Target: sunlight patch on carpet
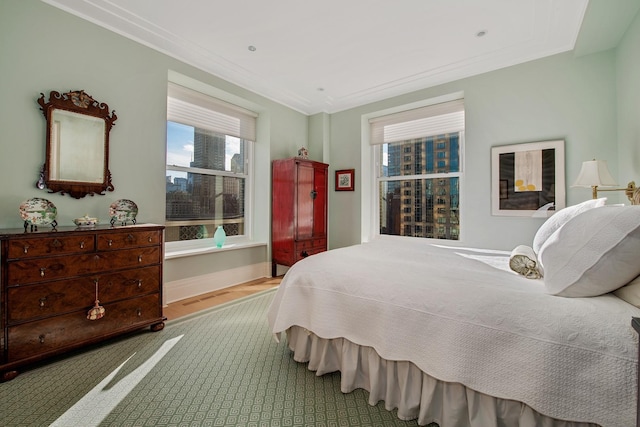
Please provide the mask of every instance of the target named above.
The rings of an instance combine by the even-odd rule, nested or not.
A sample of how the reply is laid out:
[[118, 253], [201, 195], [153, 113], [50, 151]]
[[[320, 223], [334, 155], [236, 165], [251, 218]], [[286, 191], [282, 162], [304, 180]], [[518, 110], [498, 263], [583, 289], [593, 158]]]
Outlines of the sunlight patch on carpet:
[[173, 347], [184, 335], [163, 342], [159, 350], [155, 353], [141, 365], [111, 388], [107, 388], [108, 384], [113, 380], [125, 364], [133, 357], [135, 353], [128, 358], [109, 375], [52, 424], [51, 427], [65, 427], [79, 425], [87, 427], [98, 426], [112, 411], [140, 382]]

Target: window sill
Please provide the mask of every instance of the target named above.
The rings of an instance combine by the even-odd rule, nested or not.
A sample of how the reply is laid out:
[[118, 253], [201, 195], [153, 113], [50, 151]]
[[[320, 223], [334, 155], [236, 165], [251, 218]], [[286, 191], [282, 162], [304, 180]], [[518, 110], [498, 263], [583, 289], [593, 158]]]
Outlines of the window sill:
[[165, 252], [164, 259], [166, 260], [184, 257], [193, 256], [216, 253], [217, 252], [224, 252], [255, 247], [266, 246], [267, 244], [263, 242], [239, 242], [237, 243], [231, 243], [223, 245], [223, 247], [219, 248], [212, 246], [200, 247], [180, 248], [165, 248]]

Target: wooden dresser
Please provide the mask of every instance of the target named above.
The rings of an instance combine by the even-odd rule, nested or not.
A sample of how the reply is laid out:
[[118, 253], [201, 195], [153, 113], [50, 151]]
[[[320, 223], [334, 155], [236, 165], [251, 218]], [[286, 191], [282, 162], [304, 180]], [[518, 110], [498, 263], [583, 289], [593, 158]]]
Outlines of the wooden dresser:
[[[155, 332], [164, 328], [162, 301], [163, 226], [142, 224], [118, 227], [102, 226], [86, 229], [71, 227], [60, 227], [56, 230], [41, 226], [40, 231], [26, 232], [22, 229], [0, 230], [0, 325], [3, 333], [0, 339], [0, 381], [6, 381], [16, 377], [19, 367], [42, 359], [148, 326]], [[88, 313], [96, 304], [96, 293], [100, 306], [104, 308], [104, 316], [95, 320], [88, 320]]]
[[308, 256], [322, 252], [327, 251], [327, 211], [328, 189], [328, 164], [300, 158], [290, 158], [272, 161], [272, 275], [275, 276], [277, 265], [291, 266], [296, 262]]

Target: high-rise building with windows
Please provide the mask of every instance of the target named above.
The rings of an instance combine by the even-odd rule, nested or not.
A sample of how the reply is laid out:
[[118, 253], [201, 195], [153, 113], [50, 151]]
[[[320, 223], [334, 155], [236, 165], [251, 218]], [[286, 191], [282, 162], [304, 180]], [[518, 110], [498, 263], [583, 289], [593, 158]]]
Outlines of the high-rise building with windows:
[[386, 181], [386, 195], [380, 199], [387, 205], [381, 211], [384, 215], [381, 219], [381, 233], [397, 235], [457, 240], [459, 236], [459, 178], [444, 175], [422, 179], [408, 178], [417, 175], [446, 173], [460, 170], [459, 159], [460, 137], [458, 132], [406, 141], [399, 143], [388, 144], [388, 176], [406, 176], [407, 180]]

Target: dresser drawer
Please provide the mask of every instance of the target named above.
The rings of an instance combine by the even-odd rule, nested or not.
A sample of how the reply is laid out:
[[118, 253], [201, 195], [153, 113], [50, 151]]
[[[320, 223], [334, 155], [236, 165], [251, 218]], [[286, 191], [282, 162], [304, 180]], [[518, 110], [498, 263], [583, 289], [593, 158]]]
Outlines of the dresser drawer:
[[140, 267], [148, 265], [160, 264], [162, 260], [162, 251], [160, 246], [151, 246], [149, 247], [144, 247], [122, 250], [115, 252], [104, 252], [97, 254], [99, 258], [100, 271], [105, 271], [126, 268]]
[[8, 307], [7, 318], [9, 325], [22, 322], [82, 309], [89, 309], [95, 301], [95, 285], [90, 277], [78, 279], [64, 280], [43, 283], [45, 284], [14, 287], [9, 288], [7, 292]]
[[12, 287], [8, 289], [8, 323], [12, 325], [76, 310], [88, 310], [94, 303], [96, 295], [96, 280], [98, 285], [98, 296], [102, 305], [115, 301], [150, 293], [157, 292], [160, 287], [160, 265], [138, 269], [106, 274], [87, 276], [75, 279], [61, 280], [26, 286]]
[[318, 238], [314, 239], [299, 240], [295, 241], [295, 243], [298, 252], [299, 251], [303, 250], [321, 248], [326, 250], [326, 238]]
[[326, 251], [326, 238], [317, 238], [313, 239], [299, 240], [295, 241], [295, 249], [294, 247], [295, 260], [298, 261], [310, 255]]
[[298, 249], [295, 254], [295, 260], [296, 262], [301, 260], [309, 256], [326, 251], [326, 247], [325, 246], [322, 246], [318, 247], [313, 247], [302, 249]]
[[155, 292], [161, 289], [161, 265], [153, 266], [119, 272], [106, 275], [101, 275], [98, 277], [99, 283], [99, 299], [105, 303]]
[[52, 255], [61, 255], [93, 252], [95, 248], [95, 238], [94, 234], [88, 234], [84, 235], [41, 238], [12, 239], [8, 243], [8, 259], [15, 259], [19, 258], [24, 259]]
[[99, 234], [97, 238], [98, 241], [97, 246], [98, 250], [115, 250], [143, 246], [158, 245], [161, 240], [161, 231], [152, 230], [150, 231], [133, 231], [103, 234]]
[[77, 276], [100, 273], [106, 271], [136, 267], [161, 263], [161, 248], [156, 246], [123, 250], [115, 252], [106, 252], [83, 255], [74, 255], [62, 257], [50, 257], [13, 261], [8, 262], [7, 270], [8, 286], [24, 285], [65, 278], [72, 278]]
[[161, 307], [158, 293], [142, 297], [105, 305], [105, 316], [100, 319], [91, 321], [86, 318], [87, 312], [81, 311], [62, 315], [52, 318], [9, 327], [8, 332], [8, 361], [10, 362], [52, 352], [70, 346], [76, 346], [88, 342], [95, 342], [97, 337], [114, 336], [126, 330], [133, 330], [138, 323], [142, 327], [155, 319], [162, 319]]

